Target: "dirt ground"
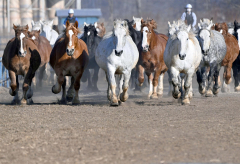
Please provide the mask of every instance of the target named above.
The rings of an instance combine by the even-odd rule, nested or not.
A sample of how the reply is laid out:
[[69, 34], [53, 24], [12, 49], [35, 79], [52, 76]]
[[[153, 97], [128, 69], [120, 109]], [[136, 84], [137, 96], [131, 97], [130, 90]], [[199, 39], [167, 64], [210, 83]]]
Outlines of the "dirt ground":
[[46, 86], [40, 91], [35, 91], [33, 97], [34, 105], [23, 105], [13, 106], [9, 104], [12, 99], [6, 88], [0, 88], [0, 163], [70, 163], [145, 163], [149, 164], [166, 163], [240, 163], [240, 93], [233, 92], [224, 94], [221, 93], [216, 97], [209, 98], [203, 97], [198, 93], [196, 82], [194, 82], [194, 96], [189, 106], [183, 106], [179, 104], [177, 100], [167, 96], [167, 90], [168, 84], [165, 80], [164, 88], [164, 97], [157, 99], [147, 99], [147, 89], [142, 93], [135, 93], [131, 91], [128, 101], [122, 104], [118, 107], [110, 107], [106, 95], [106, 82], [103, 80], [99, 87], [102, 92], [96, 93], [85, 93], [86, 84], [82, 85], [80, 96], [81, 105], [77, 106], [55, 104], [61, 98], [61, 94], [54, 95], [51, 91], [51, 86]]

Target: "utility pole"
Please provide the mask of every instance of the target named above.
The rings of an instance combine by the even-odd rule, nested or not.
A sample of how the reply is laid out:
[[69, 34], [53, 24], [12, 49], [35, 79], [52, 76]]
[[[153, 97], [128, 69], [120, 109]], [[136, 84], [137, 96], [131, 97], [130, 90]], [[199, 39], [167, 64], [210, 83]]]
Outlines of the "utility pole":
[[76, 0], [76, 9], [81, 9], [81, 0]]

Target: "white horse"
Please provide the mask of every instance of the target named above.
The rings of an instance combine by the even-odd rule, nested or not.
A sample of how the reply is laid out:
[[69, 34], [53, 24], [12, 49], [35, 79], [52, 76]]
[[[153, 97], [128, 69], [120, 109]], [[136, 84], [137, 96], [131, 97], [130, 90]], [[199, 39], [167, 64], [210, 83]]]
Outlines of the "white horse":
[[42, 26], [42, 31], [40, 35], [46, 37], [50, 43], [51, 46], [53, 47], [55, 43], [58, 38], [59, 34], [54, 30], [52, 29], [53, 21], [54, 20], [50, 21], [41, 21], [40, 19], [40, 22]]
[[[191, 26], [187, 27], [185, 24], [181, 23], [180, 27], [176, 27], [176, 29], [174, 33], [169, 37], [164, 54], [164, 61], [167, 66], [169, 69], [169, 80], [172, 84], [174, 89], [172, 93], [173, 97], [177, 99], [178, 98], [180, 98], [181, 94], [179, 90], [181, 86], [181, 82], [179, 76], [180, 73], [184, 73], [186, 77], [186, 80], [184, 84], [185, 93], [184, 96], [182, 94], [182, 104], [190, 104], [190, 99], [192, 96], [192, 91], [190, 91], [190, 89], [192, 85], [192, 79], [194, 74], [197, 70], [202, 58], [201, 48], [197, 39], [191, 30]], [[172, 27], [170, 23], [169, 24], [169, 29], [173, 28]]]
[[32, 27], [32, 30], [36, 30], [39, 31], [39, 29], [41, 34], [42, 30], [42, 27], [40, 21], [36, 22], [35, 23], [32, 19], [31, 23]]
[[[105, 71], [108, 83], [108, 87], [107, 96], [113, 106], [118, 106], [118, 99], [116, 95], [116, 85], [115, 74], [121, 74], [120, 86], [120, 99], [123, 103], [128, 99], [128, 95], [127, 91], [129, 86], [129, 80], [131, 75], [131, 71], [136, 65], [139, 57], [139, 53], [137, 48], [130, 35], [129, 34], [127, 22], [120, 20], [116, 20], [114, 23], [113, 33], [106, 35], [103, 39], [99, 44], [96, 50], [95, 58], [98, 65]], [[124, 78], [124, 83], [123, 81]]]
[[142, 17], [141, 18], [137, 18], [133, 16], [133, 26], [135, 23], [135, 30], [137, 31], [141, 31]]

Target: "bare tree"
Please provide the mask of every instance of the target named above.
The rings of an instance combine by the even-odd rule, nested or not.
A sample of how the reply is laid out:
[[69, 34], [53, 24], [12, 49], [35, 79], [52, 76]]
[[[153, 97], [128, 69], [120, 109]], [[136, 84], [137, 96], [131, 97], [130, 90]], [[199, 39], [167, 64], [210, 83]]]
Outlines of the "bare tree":
[[141, 0], [136, 0], [137, 6], [136, 4], [138, 15], [139, 16], [141, 16]]
[[113, 21], [113, 0], [108, 0], [110, 13], [110, 20]]

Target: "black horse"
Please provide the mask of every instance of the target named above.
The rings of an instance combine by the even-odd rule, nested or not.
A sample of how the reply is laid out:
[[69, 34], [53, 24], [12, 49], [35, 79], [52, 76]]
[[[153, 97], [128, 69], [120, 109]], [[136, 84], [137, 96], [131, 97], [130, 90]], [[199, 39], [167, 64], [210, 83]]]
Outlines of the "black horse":
[[[240, 91], [240, 53], [235, 61], [234, 61], [232, 66], [234, 79], [235, 81], [235, 91]], [[239, 35], [238, 33], [237, 30], [240, 29], [240, 25], [235, 19], [234, 24], [234, 34], [233, 34], [239, 42], [238, 38], [238, 34]]]
[[[89, 56], [89, 61], [88, 65], [83, 74], [82, 81], [85, 82], [88, 80], [88, 90], [94, 91], [95, 92], [99, 91], [97, 86], [98, 76], [99, 71], [100, 67], [98, 65], [95, 60], [95, 52], [98, 45], [101, 42], [102, 38], [97, 35], [97, 31], [94, 25], [90, 24], [84, 26], [84, 33], [82, 37], [81, 38], [86, 44], [88, 48]], [[93, 69], [94, 71], [93, 76], [91, 76], [90, 69]]]
[[[127, 19], [124, 20], [127, 21], [129, 29], [129, 33], [130, 35], [137, 47], [139, 52], [139, 57], [142, 50], [142, 45], [141, 47], [142, 41], [142, 32], [140, 31], [136, 31], [133, 27], [133, 22], [134, 24], [133, 20], [131, 21], [130, 21]], [[134, 91], [141, 91], [141, 87], [137, 85], [135, 81], [136, 81], [138, 75], [137, 71], [138, 73], [138, 68], [139, 64], [137, 64], [135, 68], [132, 70], [131, 75], [130, 87], [133, 89], [134, 87]], [[144, 82], [144, 86], [147, 86], [147, 82], [145, 80]]]

